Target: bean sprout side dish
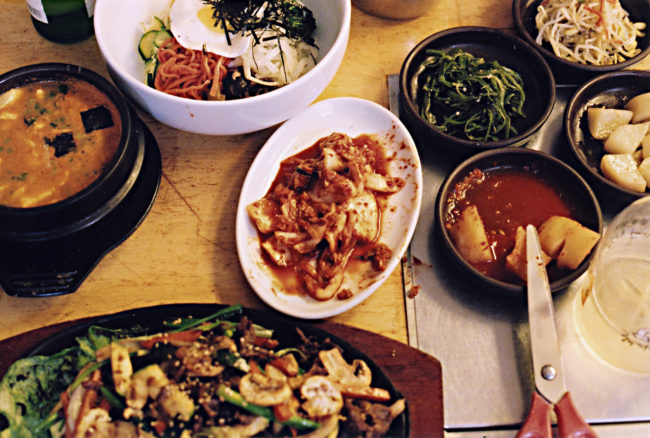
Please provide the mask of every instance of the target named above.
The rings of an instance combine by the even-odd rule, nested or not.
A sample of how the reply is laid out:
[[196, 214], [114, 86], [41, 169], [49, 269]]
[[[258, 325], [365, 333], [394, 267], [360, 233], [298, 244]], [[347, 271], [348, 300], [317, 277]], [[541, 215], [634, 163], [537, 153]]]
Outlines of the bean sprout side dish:
[[317, 25], [311, 11], [297, 0], [254, 0], [240, 1], [218, 0], [172, 0], [166, 9], [144, 26], [144, 31], [137, 48], [143, 60], [147, 85], [171, 95], [200, 100], [229, 100], [259, 95], [293, 82], [313, 68], [316, 63], [318, 51], [313, 35]]
[[0, 409], [10, 427], [2, 431], [2, 436], [39, 437], [220, 437], [243, 436], [333, 437], [340, 433], [346, 436], [379, 437], [387, 433], [393, 420], [405, 411], [404, 399], [392, 400], [388, 390], [374, 386], [372, 371], [365, 361], [357, 358], [345, 359], [346, 353], [328, 337], [307, 336], [296, 326], [296, 344], [282, 345], [273, 331], [249, 320], [240, 305], [233, 305], [203, 318], [185, 317], [166, 322], [167, 331], [153, 334], [138, 326], [127, 329], [113, 329], [91, 326], [85, 336], [76, 338], [77, 344], [51, 356], [30, 356], [15, 362], [0, 383]]
[[618, 0], [544, 0], [538, 7], [535, 20], [538, 33], [536, 39], [537, 44], [549, 43], [555, 55], [568, 60], [584, 64], [597, 65], [610, 65], [619, 63], [638, 55], [641, 51], [637, 46], [637, 38], [642, 37], [647, 25], [643, 22], [632, 22], [627, 11], [623, 9]]

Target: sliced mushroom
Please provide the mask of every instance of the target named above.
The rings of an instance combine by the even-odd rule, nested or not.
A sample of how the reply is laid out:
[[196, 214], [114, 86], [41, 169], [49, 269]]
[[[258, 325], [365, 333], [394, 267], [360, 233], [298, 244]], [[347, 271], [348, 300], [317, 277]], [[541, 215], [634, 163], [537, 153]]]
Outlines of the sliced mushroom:
[[242, 376], [239, 386], [239, 390], [243, 398], [250, 403], [262, 406], [271, 406], [283, 403], [291, 397], [292, 391], [288, 384], [285, 376], [280, 372], [279, 373], [282, 377], [275, 375], [271, 377], [260, 373], [252, 372]]
[[309, 416], [318, 418], [338, 414], [342, 408], [343, 404], [343, 398], [341, 393], [329, 379], [323, 376], [314, 375], [306, 379], [300, 388], [300, 393], [304, 400], [301, 406], [307, 412]]
[[346, 362], [337, 348], [320, 351], [318, 355], [326, 370], [328, 371], [330, 379], [342, 385], [365, 386], [370, 386], [372, 375], [371, 371], [365, 361], [357, 359], [354, 360], [351, 365]]

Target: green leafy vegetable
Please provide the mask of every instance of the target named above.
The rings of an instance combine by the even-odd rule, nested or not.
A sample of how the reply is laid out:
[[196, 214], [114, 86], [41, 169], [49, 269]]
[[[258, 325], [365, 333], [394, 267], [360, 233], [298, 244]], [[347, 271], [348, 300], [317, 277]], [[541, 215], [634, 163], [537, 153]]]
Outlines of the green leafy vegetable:
[[506, 139], [518, 133], [512, 122], [512, 117], [525, 117], [523, 107], [525, 100], [524, 85], [521, 76], [511, 69], [501, 65], [498, 61], [488, 61], [459, 49], [452, 50], [448, 54], [441, 50], [429, 49], [412, 79], [410, 86], [411, 97], [417, 105], [421, 116], [435, 127], [448, 134], [476, 141], [492, 141]]
[[137, 327], [127, 330], [90, 326], [85, 337], [76, 337], [77, 345], [63, 350], [51, 356], [33, 356], [21, 359], [12, 364], [0, 383], [0, 414], [4, 415], [8, 423], [8, 427], [0, 432], [0, 437], [7, 438], [49, 437], [47, 428], [58, 421], [57, 415], [47, 416], [59, 401], [61, 393], [71, 386], [77, 377], [79, 370], [89, 363], [95, 360], [95, 351], [110, 344], [113, 339], [123, 338], [136, 333], [142, 333], [142, 329]]
[[0, 412], [5, 416], [9, 427], [1, 432], [0, 436], [18, 438], [48, 436], [47, 431], [39, 426], [58, 402], [61, 394], [75, 378], [79, 369], [91, 360], [79, 347], [71, 347], [51, 356], [34, 356], [22, 359], [14, 363], [9, 369], [0, 384]]

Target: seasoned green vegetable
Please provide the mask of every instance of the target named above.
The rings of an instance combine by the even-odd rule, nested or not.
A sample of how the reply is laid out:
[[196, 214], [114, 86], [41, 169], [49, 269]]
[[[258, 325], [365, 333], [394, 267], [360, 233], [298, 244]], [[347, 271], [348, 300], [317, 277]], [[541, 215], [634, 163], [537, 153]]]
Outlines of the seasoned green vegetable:
[[488, 61], [459, 49], [446, 53], [440, 50], [428, 49], [426, 55], [412, 79], [410, 86], [411, 97], [418, 107], [419, 112], [422, 117], [441, 131], [457, 137], [462, 137], [475, 141], [492, 141], [506, 139], [518, 133], [512, 122], [513, 117], [525, 117], [523, 110], [525, 97], [523, 80], [518, 73], [502, 65], [497, 61]]

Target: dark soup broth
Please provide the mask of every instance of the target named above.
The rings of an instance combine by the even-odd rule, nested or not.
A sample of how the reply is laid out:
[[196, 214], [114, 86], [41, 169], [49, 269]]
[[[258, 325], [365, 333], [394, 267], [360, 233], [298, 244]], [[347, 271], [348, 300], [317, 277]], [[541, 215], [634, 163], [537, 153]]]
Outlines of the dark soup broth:
[[0, 95], [0, 205], [19, 208], [37, 207], [61, 201], [83, 190], [100, 176], [106, 166], [113, 158], [119, 146], [122, 130], [120, 114], [115, 104], [101, 91], [87, 82], [73, 78], [63, 81], [35, 82], [11, 89]]
[[[531, 170], [527, 168], [510, 168], [497, 170], [483, 171], [475, 169], [455, 186], [454, 190], [447, 200], [446, 227], [450, 228], [468, 206], [475, 205], [483, 223], [493, 257], [493, 261], [472, 263], [474, 267], [487, 276], [510, 283], [523, 284], [522, 280], [505, 268], [505, 258], [514, 249], [516, 232], [519, 226], [525, 227], [529, 224], [539, 227], [545, 220], [554, 215], [575, 218], [568, 195], [540, 175], [537, 170]], [[548, 266], [549, 277], [551, 281], [563, 274], [552, 264]]]

